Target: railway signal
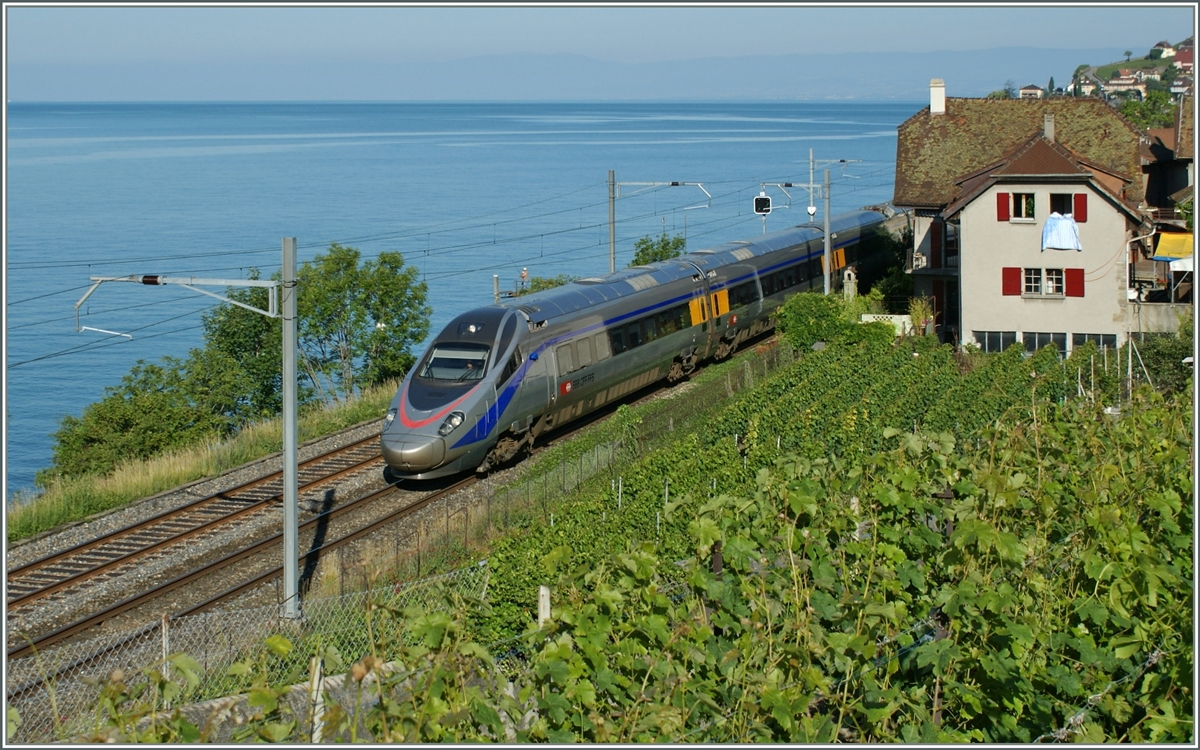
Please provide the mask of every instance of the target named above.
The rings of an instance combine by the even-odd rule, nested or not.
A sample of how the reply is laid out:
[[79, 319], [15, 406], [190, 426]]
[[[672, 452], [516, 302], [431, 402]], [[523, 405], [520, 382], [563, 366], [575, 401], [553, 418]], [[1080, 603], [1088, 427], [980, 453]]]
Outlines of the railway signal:
[[764, 191], [760, 191], [760, 194], [753, 199], [753, 207], [754, 213], [765, 216], [770, 213], [772, 209], [770, 196], [766, 195]]

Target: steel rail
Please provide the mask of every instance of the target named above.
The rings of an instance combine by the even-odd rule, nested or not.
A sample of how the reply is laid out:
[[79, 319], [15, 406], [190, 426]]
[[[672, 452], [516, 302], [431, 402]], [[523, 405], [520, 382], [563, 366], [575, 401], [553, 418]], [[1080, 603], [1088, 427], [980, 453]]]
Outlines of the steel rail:
[[[246, 549], [228, 555], [204, 568], [180, 576], [143, 593], [120, 602], [103, 611], [66, 625], [38, 639], [31, 639], [24, 645], [10, 649], [6, 655], [9, 660], [17, 659], [96, 626], [100, 622], [134, 608], [193, 581], [259, 552], [283, 540], [281, 532]], [[322, 554], [342, 546], [421, 509], [435, 501], [479, 481], [475, 476], [468, 476], [449, 486], [436, 491], [363, 527], [306, 552], [299, 559], [304, 560], [315, 555], [319, 560]], [[54, 674], [41, 676], [27, 683], [10, 688], [6, 694], [9, 701], [18, 698], [46, 684], [47, 680], [57, 679], [79, 666], [93, 662], [100, 653], [106, 653], [127, 643], [135, 641], [159, 626], [159, 622], [152, 622], [131, 631], [118, 640], [106, 642], [103, 652], [85, 654], [55, 669]], [[254, 587], [281, 575], [283, 568], [282, 564], [250, 580], [237, 585], [170, 617], [177, 618], [202, 612], [222, 602], [233, 598]], [[397, 487], [389, 485], [315, 517], [304, 523], [302, 528], [315, 524], [325, 517], [332, 518], [392, 493]]]
[[[232, 512], [224, 514], [110, 559], [50, 584], [13, 597], [6, 603], [9, 612], [67, 588], [83, 583], [115, 568], [169, 546], [180, 543], [251, 514], [262, 512], [281, 498], [281, 493], [274, 493]], [[238, 501], [235, 495], [269, 483], [282, 473], [277, 472], [223, 492], [213, 494], [143, 521], [132, 524], [98, 538], [25, 564], [8, 572], [10, 590], [18, 578], [30, 575], [55, 564], [61, 564], [103, 545], [112, 544], [141, 531], [158, 526], [175, 518], [196, 512], [204, 506], [215, 505], [222, 501]], [[377, 452], [367, 459], [320, 476], [302, 485], [302, 489], [309, 490], [364, 468], [383, 459]], [[312, 458], [303, 465], [310, 469], [322, 462], [333, 460], [368, 446], [379, 438], [373, 436]]]

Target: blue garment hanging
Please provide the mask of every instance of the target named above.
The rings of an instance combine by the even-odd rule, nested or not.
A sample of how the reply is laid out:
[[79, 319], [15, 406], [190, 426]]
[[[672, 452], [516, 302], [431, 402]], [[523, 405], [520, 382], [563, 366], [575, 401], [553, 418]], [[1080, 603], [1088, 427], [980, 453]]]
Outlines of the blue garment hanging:
[[1042, 250], [1052, 249], [1057, 250], [1072, 250], [1082, 251], [1077, 225], [1071, 213], [1063, 215], [1053, 211], [1047, 219], [1042, 235]]

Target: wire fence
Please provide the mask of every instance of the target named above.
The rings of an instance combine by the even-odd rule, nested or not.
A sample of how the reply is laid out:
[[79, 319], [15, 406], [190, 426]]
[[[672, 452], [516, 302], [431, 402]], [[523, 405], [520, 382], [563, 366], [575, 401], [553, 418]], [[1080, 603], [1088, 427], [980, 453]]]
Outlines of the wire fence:
[[99, 689], [95, 683], [119, 671], [134, 678], [148, 668], [161, 665], [170, 656], [181, 652], [195, 659], [201, 669], [201, 681], [194, 694], [198, 701], [237, 693], [244, 686], [226, 673], [231, 665], [260, 653], [267, 638], [274, 635], [286, 636], [295, 646], [290, 658], [268, 661], [268, 678], [275, 684], [306, 664], [318, 641], [323, 649], [332, 646], [352, 659], [370, 651], [367, 599], [380, 605], [398, 608], [416, 605], [427, 611], [441, 611], [449, 591], [466, 598], [481, 599], [485, 593], [489, 570], [484, 562], [404, 585], [392, 585], [370, 591], [356, 591], [342, 596], [305, 601], [302, 620], [287, 620], [278, 605], [207, 612], [178, 618], [168, 618], [118, 634], [61, 644], [8, 664], [7, 705], [18, 710], [22, 721], [11, 743], [36, 743], [69, 739], [82, 733], [94, 719]]

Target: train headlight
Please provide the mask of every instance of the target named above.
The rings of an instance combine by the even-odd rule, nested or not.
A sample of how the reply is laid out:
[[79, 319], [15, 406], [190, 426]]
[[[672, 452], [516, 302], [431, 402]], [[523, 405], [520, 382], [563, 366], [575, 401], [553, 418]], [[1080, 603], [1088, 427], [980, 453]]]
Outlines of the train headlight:
[[384, 420], [383, 426], [383, 430], [387, 430], [395, 420], [397, 413], [397, 409], [390, 409], [387, 413]]
[[438, 431], [439, 435], [444, 436], [448, 435], [461, 425], [465, 419], [465, 415], [461, 412], [455, 411], [449, 415], [440, 427]]

